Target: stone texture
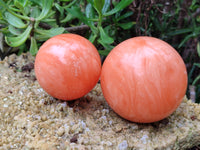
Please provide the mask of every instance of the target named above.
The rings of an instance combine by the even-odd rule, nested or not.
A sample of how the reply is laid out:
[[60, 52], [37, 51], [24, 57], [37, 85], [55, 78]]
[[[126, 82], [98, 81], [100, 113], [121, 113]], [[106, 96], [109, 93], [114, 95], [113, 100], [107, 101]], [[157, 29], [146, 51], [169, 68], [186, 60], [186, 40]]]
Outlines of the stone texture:
[[0, 63], [0, 145], [0, 149], [52, 149], [50, 150], [63, 149], [111, 149], [109, 150], [117, 149], [121, 150], [130, 149], [167, 150], [174, 149], [183, 150], [194, 146], [200, 144], [200, 105], [193, 103], [185, 97], [176, 111], [169, 117], [161, 121], [149, 124], [137, 124], [123, 119], [111, 110], [104, 98], [99, 84], [89, 93], [87, 95], [80, 99], [68, 102], [55, 99], [48, 95], [39, 85], [35, 77], [33, 68], [23, 70], [25, 65], [34, 63], [34, 58], [28, 54], [24, 54], [20, 56], [12, 55]]

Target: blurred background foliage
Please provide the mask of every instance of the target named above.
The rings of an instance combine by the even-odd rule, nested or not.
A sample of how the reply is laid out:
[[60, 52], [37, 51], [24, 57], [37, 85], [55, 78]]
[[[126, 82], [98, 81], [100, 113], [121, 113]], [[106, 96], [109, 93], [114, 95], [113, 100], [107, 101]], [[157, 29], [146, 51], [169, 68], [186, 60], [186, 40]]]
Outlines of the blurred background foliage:
[[63, 33], [76, 33], [85, 37], [91, 41], [98, 49], [103, 61], [112, 48], [121, 42], [131, 37], [144, 35], [156, 37], [165, 41], [172, 45], [179, 53], [182, 57], [186, 65], [188, 73], [188, 86], [187, 95], [195, 102], [200, 103], [200, 0], [114, 0], [33, 0], [0, 0], [0, 58], [2, 59], [12, 53], [20, 54], [28, 51], [33, 55], [37, 54], [38, 49], [42, 43], [51, 37]]

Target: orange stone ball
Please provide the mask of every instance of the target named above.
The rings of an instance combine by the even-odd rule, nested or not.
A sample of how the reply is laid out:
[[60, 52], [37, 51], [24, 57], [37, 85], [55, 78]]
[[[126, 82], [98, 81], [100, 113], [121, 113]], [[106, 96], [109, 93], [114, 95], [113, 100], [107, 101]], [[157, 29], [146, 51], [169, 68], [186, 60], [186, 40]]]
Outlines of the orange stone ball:
[[175, 49], [167, 43], [159, 39], [151, 37], [142, 36], [129, 39], [121, 43], [114, 48], [107, 57], [102, 67], [101, 78], [101, 85], [104, 96], [110, 107], [118, 114], [122, 117], [133, 122], [144, 123], [156, 122], [165, 118], [172, 114], [180, 104], [186, 92], [187, 84], [187, 73], [185, 65], [182, 59]]
[[74, 34], [61, 34], [51, 38], [44, 43], [40, 48], [36, 56], [35, 63], [35, 71], [36, 77], [41, 87], [50, 95], [56, 98], [64, 100], [71, 100], [79, 98], [86, 94], [95, 86], [99, 79], [101, 71], [101, 62], [99, 54], [97, 50], [91, 42], [85, 38], [81, 36]]

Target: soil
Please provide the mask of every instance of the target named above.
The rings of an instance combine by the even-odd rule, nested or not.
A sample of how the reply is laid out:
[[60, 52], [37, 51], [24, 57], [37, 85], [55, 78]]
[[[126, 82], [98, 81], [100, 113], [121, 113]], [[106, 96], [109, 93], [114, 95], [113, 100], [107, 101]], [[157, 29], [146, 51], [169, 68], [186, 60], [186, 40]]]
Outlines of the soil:
[[158, 122], [147, 124], [140, 124], [127, 121], [122, 118], [112, 111], [106, 102], [102, 94], [100, 84], [97, 84], [93, 90], [85, 96], [79, 99], [72, 101], [62, 101], [54, 98], [49, 95], [39, 86], [34, 73], [34, 57], [28, 53], [17, 56], [14, 54], [6, 58], [0, 62], [0, 149], [13, 149], [32, 150], [36, 149], [47, 150], [61, 150], [76, 149], [85, 150], [96, 149], [94, 150], [106, 149], [110, 150], [117, 149], [122, 150], [131, 149], [135, 150], [140, 149], [152, 149], [163, 150], [178, 149], [183, 150], [200, 144], [200, 105], [192, 102], [185, 97], [181, 104], [175, 112], [167, 118]]

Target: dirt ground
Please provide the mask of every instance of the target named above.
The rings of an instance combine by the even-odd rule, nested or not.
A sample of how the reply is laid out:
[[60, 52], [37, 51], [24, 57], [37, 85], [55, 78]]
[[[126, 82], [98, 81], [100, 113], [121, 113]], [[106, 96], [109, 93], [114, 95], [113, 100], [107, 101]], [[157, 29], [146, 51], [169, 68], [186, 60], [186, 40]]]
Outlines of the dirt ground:
[[71, 149], [90, 150], [94, 149], [96, 150], [105, 149], [111, 150], [115, 149], [122, 150], [131, 149], [135, 150], [146, 149], [168, 150], [175, 149], [183, 150], [200, 144], [200, 105], [193, 103], [185, 97], [183, 101], [176, 111], [169, 117], [159, 122], [148, 124], [137, 124], [123, 119], [111, 110], [104, 98], [99, 84], [89, 93], [81, 99], [67, 102], [56, 99], [48, 95], [39, 85], [35, 77], [34, 70], [34, 58], [29, 54], [24, 54], [20, 56], [13, 54], [0, 62], [0, 149], [13, 149], [32, 150], [36, 149], [47, 150], [65, 150]]

